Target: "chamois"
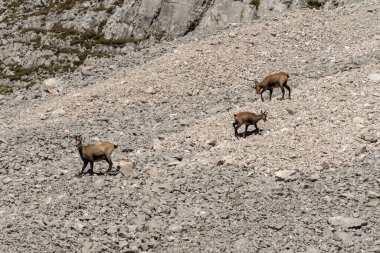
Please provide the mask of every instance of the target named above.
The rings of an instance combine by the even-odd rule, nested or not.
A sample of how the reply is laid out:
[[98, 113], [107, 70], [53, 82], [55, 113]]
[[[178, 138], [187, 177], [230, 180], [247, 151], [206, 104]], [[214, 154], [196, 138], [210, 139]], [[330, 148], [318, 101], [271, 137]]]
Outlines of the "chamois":
[[257, 115], [253, 113], [249, 112], [240, 112], [234, 115], [235, 119], [235, 121], [233, 124], [233, 125], [235, 132], [235, 136], [238, 137], [238, 129], [241, 125], [245, 124], [245, 130], [243, 134], [243, 137], [246, 138], [246, 136], [247, 130], [249, 125], [254, 125], [256, 129], [254, 130], [257, 132], [259, 132], [259, 128], [257, 126], [258, 121], [262, 120], [265, 122], [267, 118], [267, 112], [265, 112], [261, 111], [261, 114]]
[[91, 175], [95, 172], [93, 170], [94, 162], [105, 160], [108, 162], [109, 166], [107, 171], [106, 174], [110, 174], [112, 167], [111, 155], [114, 149], [118, 146], [109, 142], [102, 142], [95, 144], [84, 146], [82, 144], [82, 140], [83, 140], [81, 136], [78, 136], [75, 138], [76, 144], [75, 144], [84, 163], [82, 169], [81, 173], [78, 175], [83, 175], [85, 169], [89, 162], [90, 164], [90, 169], [89, 171]]
[[261, 94], [261, 100], [264, 101], [262, 93], [269, 89], [270, 93], [270, 101], [272, 96], [272, 95], [274, 87], [275, 88], [281, 88], [282, 94], [282, 100], [284, 100], [284, 96], [285, 92], [284, 88], [286, 88], [289, 92], [289, 99], [291, 99], [291, 90], [287, 83], [289, 76], [287, 73], [283, 72], [278, 72], [280, 73], [273, 74], [268, 76], [262, 81], [259, 83], [256, 79], [255, 82], [255, 87], [257, 94]]

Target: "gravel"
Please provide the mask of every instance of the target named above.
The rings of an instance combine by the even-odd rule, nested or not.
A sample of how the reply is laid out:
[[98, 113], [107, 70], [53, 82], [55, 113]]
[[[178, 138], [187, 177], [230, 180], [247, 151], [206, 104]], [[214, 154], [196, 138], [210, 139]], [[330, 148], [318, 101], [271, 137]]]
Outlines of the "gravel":
[[[379, 17], [379, 1], [365, 0], [331, 10], [292, 10], [277, 16], [265, 17], [248, 25], [232, 27], [201, 38], [191, 34], [184, 39], [162, 43], [144, 51], [163, 52], [154, 57], [141, 51], [141, 64], [123, 68], [119, 57], [93, 65], [90, 77], [74, 72], [58, 78], [65, 91], [54, 94], [46, 91], [44, 86], [0, 97], [0, 186], [3, 192], [0, 198], [0, 252], [310, 252], [379, 252], [380, 238], [380, 145], [379, 102], [378, 81], [371, 76], [380, 69], [379, 26], [374, 25]], [[83, 135], [85, 144], [107, 140], [119, 146], [112, 155], [115, 170], [122, 172], [111, 176], [99, 175], [76, 177], [83, 165], [73, 140], [76, 135]], [[292, 100], [260, 101], [253, 88], [253, 80], [281, 70], [289, 71]], [[242, 111], [260, 112], [268, 111], [268, 120], [259, 126], [264, 130], [259, 134], [251, 134], [245, 139], [233, 137], [233, 114]], [[95, 165], [96, 172], [106, 172], [108, 163], [100, 162]], [[277, 89], [273, 94], [278, 97], [281, 92]]]

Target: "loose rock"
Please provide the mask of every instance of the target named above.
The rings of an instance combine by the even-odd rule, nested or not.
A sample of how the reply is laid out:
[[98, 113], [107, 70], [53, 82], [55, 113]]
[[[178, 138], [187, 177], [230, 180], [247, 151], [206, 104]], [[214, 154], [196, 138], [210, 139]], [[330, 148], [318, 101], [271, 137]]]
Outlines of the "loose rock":
[[297, 179], [297, 171], [295, 170], [282, 170], [275, 173], [275, 177], [277, 181], [285, 181], [285, 182], [289, 181], [293, 181]]
[[114, 163], [117, 170], [119, 172], [124, 176], [130, 176], [135, 168], [136, 164], [137, 163], [133, 160], [128, 159], [126, 160], [121, 160], [117, 161]]
[[380, 74], [376, 73], [373, 73], [369, 75], [368, 78], [369, 80], [374, 81], [380, 81]]
[[360, 228], [363, 226], [367, 225], [367, 222], [364, 220], [356, 218], [352, 218], [339, 216], [334, 216], [336, 217], [330, 217], [328, 220], [329, 224], [333, 225], [334, 226], [338, 226], [346, 228]]

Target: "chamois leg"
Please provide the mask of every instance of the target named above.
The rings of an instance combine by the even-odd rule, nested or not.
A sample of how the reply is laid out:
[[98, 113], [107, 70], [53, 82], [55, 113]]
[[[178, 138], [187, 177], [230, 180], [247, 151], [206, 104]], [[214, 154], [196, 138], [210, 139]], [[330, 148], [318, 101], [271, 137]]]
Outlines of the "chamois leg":
[[282, 99], [280, 100], [284, 100], [285, 90], [283, 86], [281, 86], [282, 95]]
[[261, 95], [261, 99], [263, 103], [264, 102], [263, 95], [262, 95], [265, 90], [263, 89], [260, 94]]
[[291, 91], [290, 87], [286, 84], [284, 86], [289, 92], [289, 99], [291, 99]]
[[106, 161], [108, 162], [109, 166], [108, 170], [107, 170], [106, 174], [109, 175], [112, 169], [112, 164], [113, 164], [110, 158], [111, 157], [106, 157]]
[[90, 161], [90, 170], [89, 171], [90, 175], [93, 175], [94, 171], [93, 170], [94, 164], [93, 160], [91, 163]]
[[257, 126], [257, 123], [254, 123], [255, 128], [255, 132], [258, 133], [259, 133], [260, 130], [259, 129]]
[[273, 89], [268, 90], [270, 91], [270, 98], [269, 96], [270, 100], [271, 101], [273, 90]]
[[82, 167], [82, 170], [80, 174], [78, 175], [83, 175], [83, 173], [88, 164], [88, 163], [89, 162], [85, 161]]
[[238, 128], [242, 125], [240, 124], [239, 124], [235, 121], [233, 124], [234, 129], [235, 133], [235, 137], [238, 137], [238, 130], [237, 132]]
[[246, 134], [248, 129], [249, 124], [245, 124], [245, 130], [243, 136], [245, 138], [246, 138]]

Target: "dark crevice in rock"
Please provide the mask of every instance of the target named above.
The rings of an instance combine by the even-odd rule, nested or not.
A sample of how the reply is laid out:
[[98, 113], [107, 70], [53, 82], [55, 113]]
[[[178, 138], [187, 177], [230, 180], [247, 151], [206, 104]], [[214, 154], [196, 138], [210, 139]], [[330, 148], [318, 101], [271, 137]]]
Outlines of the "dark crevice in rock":
[[160, 6], [157, 10], [150, 23], [151, 26], [158, 18], [161, 12], [162, 7]]
[[199, 24], [203, 18], [205, 14], [213, 3], [214, 3], [215, 0], [207, 0], [209, 1], [204, 1], [202, 4], [204, 7], [201, 13], [196, 19], [191, 22], [187, 29], [184, 33], [183, 36], [184, 36], [193, 31], [194, 31]]

